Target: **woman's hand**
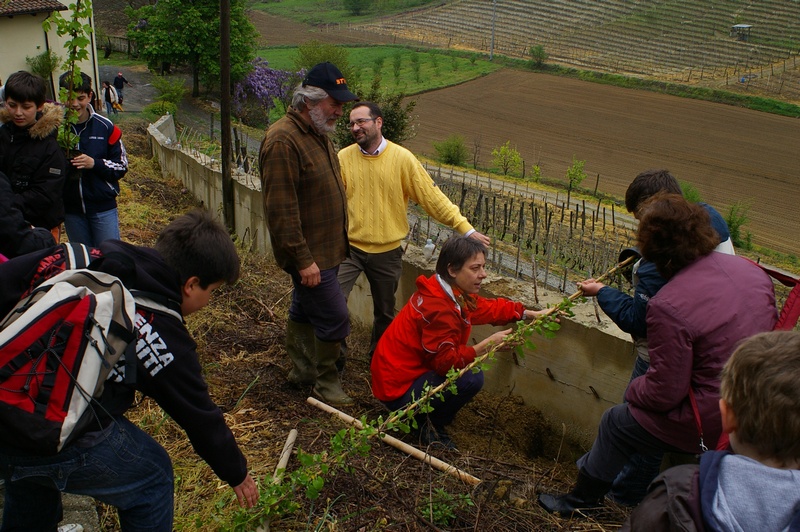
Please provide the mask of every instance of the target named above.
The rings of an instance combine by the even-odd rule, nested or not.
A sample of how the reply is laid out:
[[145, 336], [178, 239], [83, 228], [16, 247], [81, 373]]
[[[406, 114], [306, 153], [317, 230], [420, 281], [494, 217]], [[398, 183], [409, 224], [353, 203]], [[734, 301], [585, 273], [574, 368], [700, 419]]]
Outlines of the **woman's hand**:
[[528, 320], [532, 320], [545, 315], [548, 311], [548, 309], [542, 310], [536, 310], [526, 309], [523, 314], [523, 318]]
[[498, 344], [502, 342], [505, 337], [512, 332], [512, 328], [510, 328], [503, 331], [497, 332], [488, 337], [480, 342], [474, 346], [476, 352], [476, 356], [481, 356], [487, 353], [491, 347]]

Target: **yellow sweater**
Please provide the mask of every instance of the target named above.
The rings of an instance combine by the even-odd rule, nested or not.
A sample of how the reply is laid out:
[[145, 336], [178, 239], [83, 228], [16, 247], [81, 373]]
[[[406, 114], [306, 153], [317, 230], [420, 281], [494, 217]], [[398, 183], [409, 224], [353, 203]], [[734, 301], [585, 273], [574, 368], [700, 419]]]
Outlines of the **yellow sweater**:
[[380, 253], [397, 248], [409, 232], [407, 213], [409, 198], [421, 205], [429, 215], [441, 223], [463, 234], [473, 229], [468, 221], [435, 184], [425, 169], [412, 153], [403, 147], [388, 141], [386, 149], [377, 156], [365, 156], [355, 143], [341, 150], [338, 155], [346, 191], [349, 223], [348, 238], [351, 245], [368, 253]]

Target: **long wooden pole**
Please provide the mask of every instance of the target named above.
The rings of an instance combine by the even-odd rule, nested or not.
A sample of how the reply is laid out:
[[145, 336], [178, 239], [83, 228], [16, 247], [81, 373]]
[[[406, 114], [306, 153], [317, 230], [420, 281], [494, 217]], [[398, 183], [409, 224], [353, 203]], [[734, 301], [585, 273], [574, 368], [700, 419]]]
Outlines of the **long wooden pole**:
[[[448, 463], [438, 459], [430, 455], [391, 436], [381, 432], [379, 436], [382, 441], [437, 469], [453, 476], [473, 486], [479, 484], [481, 480], [463, 471]], [[360, 421], [337, 409], [312, 397], [308, 397], [307, 402], [312, 405], [335, 416], [359, 429], [363, 429], [363, 425]]]

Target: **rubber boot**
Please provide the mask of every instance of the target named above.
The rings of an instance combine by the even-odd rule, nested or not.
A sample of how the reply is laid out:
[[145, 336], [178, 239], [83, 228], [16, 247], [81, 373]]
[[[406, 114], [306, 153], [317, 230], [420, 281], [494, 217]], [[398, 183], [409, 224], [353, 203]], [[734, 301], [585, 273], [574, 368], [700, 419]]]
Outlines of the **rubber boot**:
[[313, 394], [326, 403], [333, 406], [344, 406], [353, 404], [353, 401], [342, 389], [338, 371], [336, 367], [336, 362], [340, 354], [340, 342], [324, 342], [315, 337], [315, 347], [317, 366], [317, 372], [316, 383], [313, 389]]
[[349, 351], [347, 345], [346, 340], [342, 340], [340, 347], [340, 353], [338, 358], [336, 362], [336, 367], [338, 372], [342, 375], [344, 371], [347, 359], [347, 356]]
[[287, 380], [291, 383], [298, 386], [311, 386], [315, 384], [316, 377], [315, 337], [313, 325], [306, 323], [301, 323], [288, 319], [286, 329], [286, 351], [292, 363], [292, 367], [287, 376]]
[[611, 487], [612, 483], [599, 480], [589, 476], [581, 470], [578, 475], [577, 483], [570, 493], [562, 495], [540, 494], [538, 498], [539, 505], [550, 513], [557, 513], [563, 516], [568, 516], [577, 510], [596, 507], [601, 505], [602, 500]]

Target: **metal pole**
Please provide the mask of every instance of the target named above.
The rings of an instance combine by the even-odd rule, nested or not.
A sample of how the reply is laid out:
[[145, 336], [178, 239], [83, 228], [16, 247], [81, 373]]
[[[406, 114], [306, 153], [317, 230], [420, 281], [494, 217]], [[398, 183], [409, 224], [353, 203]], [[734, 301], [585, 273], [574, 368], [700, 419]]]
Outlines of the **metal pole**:
[[496, 12], [496, 6], [497, 0], [493, 0], [492, 18], [491, 33], [491, 39], [489, 59], [491, 62], [493, 59], [494, 50], [495, 42], [495, 34]]

